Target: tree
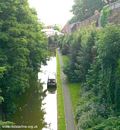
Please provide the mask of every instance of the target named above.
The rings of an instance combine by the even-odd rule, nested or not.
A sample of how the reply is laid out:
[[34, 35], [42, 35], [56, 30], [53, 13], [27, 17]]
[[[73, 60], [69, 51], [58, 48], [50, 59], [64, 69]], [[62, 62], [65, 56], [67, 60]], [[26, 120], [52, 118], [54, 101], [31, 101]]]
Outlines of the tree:
[[104, 5], [104, 2], [101, 0], [75, 0], [75, 2], [72, 8], [72, 11], [74, 15], [72, 19], [71, 18], [70, 23], [81, 21], [82, 21], [93, 15], [94, 15], [95, 10], [96, 10], [100, 11]]
[[15, 101], [17, 96], [22, 96], [22, 94], [26, 92], [30, 87], [30, 83], [31, 77], [35, 77], [33, 78], [37, 80], [37, 73], [43, 62], [43, 65], [46, 61], [47, 53], [47, 39], [45, 35], [41, 32], [42, 28], [42, 24], [38, 22], [37, 15], [34, 9], [31, 9], [28, 4], [28, 0], [1, 0], [0, 3], [0, 87], [2, 91], [2, 92], [1, 96], [5, 99], [4, 100], [3, 104], [2, 102], [3, 114], [5, 118], [4, 120], [8, 120], [11, 114], [15, 113], [16, 110], [18, 105]]
[[120, 118], [119, 120], [120, 112], [120, 43], [120, 29], [119, 25], [109, 25], [104, 28], [99, 29], [93, 28], [81, 29], [77, 31], [70, 35], [68, 36], [73, 38], [70, 47], [69, 61], [67, 65], [64, 69], [64, 71], [67, 75], [69, 81], [72, 82], [80, 82], [81, 84], [80, 96], [76, 112], [76, 120], [78, 125], [78, 129], [80, 130], [84, 129], [85, 130], [93, 130], [114, 129], [116, 130], [120, 128]]

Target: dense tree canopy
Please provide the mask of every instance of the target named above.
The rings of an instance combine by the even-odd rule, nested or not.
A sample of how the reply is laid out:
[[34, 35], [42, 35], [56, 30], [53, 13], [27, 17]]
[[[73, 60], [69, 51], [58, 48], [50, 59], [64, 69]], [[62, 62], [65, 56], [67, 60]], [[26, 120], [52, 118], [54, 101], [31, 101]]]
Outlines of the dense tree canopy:
[[96, 10], [100, 11], [103, 6], [104, 6], [104, 2], [101, 0], [75, 0], [74, 3], [73, 8], [72, 6], [72, 11], [74, 16], [73, 17], [70, 21], [70, 23], [81, 21], [93, 15], [94, 15], [95, 10]]
[[[65, 66], [64, 71], [67, 75], [69, 81], [72, 82], [80, 82], [82, 86], [82, 92], [81, 90], [78, 106], [76, 112], [76, 122], [77, 120], [79, 130], [106, 130], [104, 129], [116, 130], [120, 129], [120, 117], [119, 119], [120, 113], [120, 43], [120, 27], [116, 25], [111, 25], [101, 29], [91, 28], [86, 29], [81, 29], [77, 31], [72, 34], [67, 36], [67, 38], [72, 39], [69, 45], [69, 50], [71, 51], [67, 54], [69, 58], [69, 62]], [[65, 46], [66, 45], [62, 46], [64, 48]], [[64, 43], [64, 38], [63, 41]]]
[[16, 97], [21, 96], [26, 90], [26, 89], [30, 87], [30, 83], [31, 77], [32, 76], [37, 79], [37, 72], [42, 63], [45, 63], [46, 60], [47, 40], [46, 36], [41, 32], [42, 26], [42, 24], [38, 22], [37, 16], [35, 10], [30, 8], [29, 9], [28, 1], [26, 0], [0, 0], [0, 86], [2, 93], [2, 97], [4, 98], [4, 102], [2, 104], [2, 108], [5, 119], [4, 120], [9, 117], [8, 115], [14, 113], [17, 107], [17, 105], [15, 102]]

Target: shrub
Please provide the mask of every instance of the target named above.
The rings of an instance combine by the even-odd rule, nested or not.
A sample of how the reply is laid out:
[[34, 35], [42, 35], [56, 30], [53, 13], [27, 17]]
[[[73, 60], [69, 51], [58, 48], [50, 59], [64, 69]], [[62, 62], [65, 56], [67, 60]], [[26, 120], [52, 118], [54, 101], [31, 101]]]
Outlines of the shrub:
[[96, 126], [91, 129], [88, 130], [120, 130], [120, 117], [110, 117], [107, 119], [102, 121], [102, 123]]
[[108, 5], [104, 7], [103, 8], [101, 12], [100, 21], [102, 27], [104, 27], [108, 22], [108, 18], [110, 14], [111, 11]]

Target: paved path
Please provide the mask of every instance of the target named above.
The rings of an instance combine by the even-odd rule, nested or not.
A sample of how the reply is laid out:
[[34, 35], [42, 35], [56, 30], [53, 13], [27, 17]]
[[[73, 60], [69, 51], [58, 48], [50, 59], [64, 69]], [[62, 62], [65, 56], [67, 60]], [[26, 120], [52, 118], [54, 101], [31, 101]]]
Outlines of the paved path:
[[74, 115], [73, 114], [71, 100], [69, 90], [67, 84], [67, 82], [65, 74], [63, 72], [63, 64], [61, 55], [59, 51], [58, 52], [59, 57], [61, 68], [61, 75], [62, 87], [64, 99], [64, 104], [65, 112], [65, 116], [66, 120], [65, 118], [66, 122], [66, 130], [76, 130], [74, 119]]

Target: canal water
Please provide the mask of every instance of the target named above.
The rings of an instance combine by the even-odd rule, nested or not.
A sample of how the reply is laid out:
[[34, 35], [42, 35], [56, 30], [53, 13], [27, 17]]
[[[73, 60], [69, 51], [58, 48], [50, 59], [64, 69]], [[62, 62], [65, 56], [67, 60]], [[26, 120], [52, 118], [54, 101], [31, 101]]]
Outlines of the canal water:
[[48, 90], [47, 87], [47, 82], [48, 76], [52, 74], [56, 75], [56, 57], [51, 57], [49, 61], [47, 61], [47, 66], [42, 66], [41, 69], [42, 72], [39, 72], [38, 75], [38, 79], [40, 79], [43, 84], [43, 91], [46, 91], [46, 96], [43, 101], [43, 109], [44, 109], [46, 113], [44, 117], [45, 117], [45, 122], [47, 123], [47, 127], [49, 128], [44, 128], [41, 130], [57, 130], [57, 96], [56, 98], [57, 94], [56, 96], [57, 92], [56, 94], [56, 88], [53, 88]]
[[[47, 81], [49, 74], [56, 74], [56, 57], [51, 57], [47, 63], [47, 65], [42, 65], [39, 73], [38, 74], [38, 81], [37, 81], [33, 79], [31, 81], [31, 86], [28, 90], [22, 97], [18, 97], [15, 102], [19, 102], [19, 105], [16, 113], [11, 116], [11, 120], [9, 121], [15, 122], [15, 127], [13, 128], [8, 129], [11, 130], [57, 130], [57, 93], [55, 88], [48, 90], [47, 87]], [[8, 130], [6, 128], [2, 130]]]

